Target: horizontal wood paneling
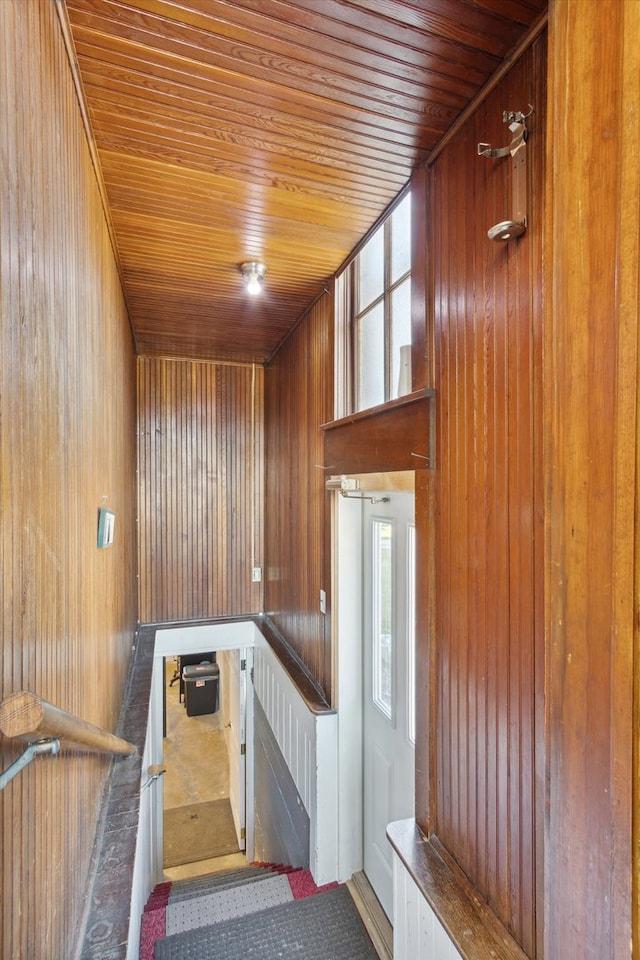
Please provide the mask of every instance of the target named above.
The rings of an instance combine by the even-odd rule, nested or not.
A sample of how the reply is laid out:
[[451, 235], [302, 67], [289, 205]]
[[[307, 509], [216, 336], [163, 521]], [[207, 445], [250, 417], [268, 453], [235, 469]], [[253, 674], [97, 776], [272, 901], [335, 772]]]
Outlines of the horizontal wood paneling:
[[546, 880], [547, 894], [546, 957], [578, 956], [587, 960], [617, 960], [638, 955], [638, 811], [638, 729], [638, 666], [638, 365], [640, 302], [640, 47], [640, 4], [607, 0], [573, 0], [552, 5], [550, 25], [550, 137], [547, 324], [545, 340], [546, 570], [548, 647], [549, 765]]
[[[461, 0], [376, 0], [231, 0], [66, 0], [65, 4], [120, 251], [126, 289], [141, 354], [265, 362], [357, 244], [546, 5], [545, 0], [495, 0], [490, 4]], [[242, 260], [261, 260], [269, 267], [263, 297], [247, 303], [238, 268]]]
[[[275, 626], [292, 646], [318, 682], [327, 700], [331, 701], [330, 571], [327, 539], [329, 531], [323, 464], [324, 448], [321, 424], [331, 419], [333, 407], [333, 298], [326, 294], [295, 330], [265, 372], [265, 443], [268, 450], [265, 495], [265, 538], [267, 553], [265, 592], [265, 609]], [[327, 592], [327, 616], [321, 615], [319, 596], [321, 587]]]
[[[115, 731], [136, 621], [135, 544], [135, 361], [129, 323], [54, 4], [6, 0], [0, 4], [0, 141], [2, 148], [0, 262], [0, 487], [1, 697], [24, 688], [100, 727]], [[1, 957], [33, 960], [72, 957], [75, 929], [85, 902], [96, 817], [109, 758], [64, 749], [60, 757], [43, 759], [23, 771], [0, 796]], [[97, 549], [97, 509], [104, 505], [116, 511], [114, 547]], [[0, 766], [5, 769], [24, 747], [0, 740]]]
[[[538, 955], [538, 920], [536, 896], [538, 798], [536, 784], [537, 749], [543, 738], [541, 663], [543, 659], [541, 441], [541, 305], [545, 127], [545, 38], [528, 51], [439, 156], [432, 169], [431, 227], [435, 278], [434, 312], [437, 401], [437, 537], [435, 553], [436, 604], [436, 788], [432, 824], [437, 836], [530, 957]], [[502, 120], [503, 109], [526, 109], [534, 104], [528, 143], [528, 228], [518, 242], [500, 245], [487, 239], [487, 228], [511, 215], [510, 160], [477, 157], [476, 143], [507, 144], [511, 135]]]
[[263, 566], [262, 495], [263, 491], [263, 368], [141, 357], [138, 361], [139, 554], [139, 609], [142, 622], [173, 621], [259, 613], [262, 608], [262, 582], [252, 582], [252, 566]]

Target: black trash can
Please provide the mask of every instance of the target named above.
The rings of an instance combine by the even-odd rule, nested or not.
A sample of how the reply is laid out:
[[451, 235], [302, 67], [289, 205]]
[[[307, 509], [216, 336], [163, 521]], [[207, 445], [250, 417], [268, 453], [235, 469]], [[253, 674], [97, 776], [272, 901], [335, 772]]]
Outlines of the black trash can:
[[216, 652], [210, 652], [208, 653], [196, 653], [182, 654], [179, 658], [179, 702], [182, 703], [185, 695], [184, 690], [183, 670], [185, 666], [196, 663], [216, 663]]
[[219, 668], [218, 663], [200, 663], [184, 666], [182, 674], [184, 683], [186, 712], [188, 716], [198, 716], [216, 712], [218, 704]]

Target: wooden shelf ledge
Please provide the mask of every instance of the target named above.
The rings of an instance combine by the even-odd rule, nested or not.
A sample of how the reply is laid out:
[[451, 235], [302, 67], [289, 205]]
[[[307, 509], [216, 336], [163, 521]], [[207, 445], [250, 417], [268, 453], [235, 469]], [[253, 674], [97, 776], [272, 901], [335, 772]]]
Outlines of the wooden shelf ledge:
[[435, 914], [464, 960], [487, 960], [488, 956], [496, 960], [528, 960], [527, 956], [482, 898], [474, 892], [471, 885], [461, 872], [453, 869], [438, 850], [438, 842], [425, 837], [413, 818], [392, 823], [387, 828], [388, 839], [412, 879]]

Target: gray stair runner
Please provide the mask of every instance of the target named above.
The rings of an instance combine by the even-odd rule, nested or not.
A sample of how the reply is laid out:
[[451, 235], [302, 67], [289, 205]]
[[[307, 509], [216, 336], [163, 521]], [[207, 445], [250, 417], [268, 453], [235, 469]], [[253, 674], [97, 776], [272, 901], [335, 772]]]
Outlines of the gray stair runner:
[[293, 897], [288, 879], [285, 875], [267, 874], [261, 879], [257, 878], [254, 882], [242, 883], [231, 887], [218, 884], [214, 892], [204, 892], [206, 888], [202, 888], [200, 895], [185, 899], [169, 900], [166, 910], [166, 936], [228, 920], [292, 901]]
[[304, 899], [285, 903], [238, 918], [168, 936], [155, 943], [155, 960], [377, 960], [377, 956], [346, 887], [341, 886]]
[[261, 867], [253, 867], [249, 866], [192, 879], [173, 882], [169, 894], [169, 903], [201, 896], [203, 892], [211, 893], [217, 890], [234, 887], [255, 882], [261, 882], [268, 878], [273, 877], [274, 873]]

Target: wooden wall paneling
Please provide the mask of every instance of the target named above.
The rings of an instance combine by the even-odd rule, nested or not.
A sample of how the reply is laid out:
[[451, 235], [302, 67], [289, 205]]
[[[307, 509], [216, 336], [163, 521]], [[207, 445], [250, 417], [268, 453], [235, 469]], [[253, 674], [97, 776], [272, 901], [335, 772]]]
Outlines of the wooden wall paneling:
[[262, 608], [262, 582], [252, 582], [252, 566], [263, 566], [263, 370], [254, 366], [143, 358], [138, 359], [138, 412], [140, 560], [139, 606], [142, 622], [165, 622], [259, 613]]
[[437, 768], [435, 743], [437, 731], [435, 706], [436, 700], [435, 563], [435, 516], [436, 481], [435, 470], [417, 470], [414, 474], [416, 545], [416, 666], [415, 689], [416, 729], [419, 733], [416, 738], [415, 751], [415, 818], [422, 832], [427, 836], [431, 834], [435, 809]]
[[548, 671], [547, 675], [549, 779], [546, 848], [546, 956], [609, 960], [637, 955], [638, 848], [632, 846], [638, 799], [637, 706], [633, 702], [638, 630], [638, 472], [638, 358], [640, 217], [640, 62], [639, 58], [640, 4], [593, 0], [552, 4], [550, 22], [548, 263], [545, 354], [546, 560]]
[[[431, 170], [431, 225], [434, 262], [434, 320], [437, 397], [436, 694], [436, 788], [430, 820], [434, 833], [530, 957], [538, 951], [538, 919], [536, 913], [536, 743], [543, 737], [535, 670], [543, 638], [539, 590], [541, 570], [541, 395], [534, 376], [540, 373], [542, 324], [539, 295], [533, 292], [542, 282], [545, 37], [530, 48], [438, 156]], [[530, 124], [527, 233], [515, 244], [492, 244], [485, 233], [491, 225], [511, 215], [510, 161], [479, 158], [475, 147], [480, 140], [499, 146], [511, 136], [501, 117], [504, 109], [526, 109], [531, 102], [536, 111]]]
[[416, 394], [348, 416], [324, 425], [324, 460], [326, 476], [346, 474], [398, 472], [425, 469], [433, 459], [435, 451], [431, 449], [433, 406], [434, 391], [423, 390]]
[[[265, 373], [265, 443], [269, 452], [267, 463], [265, 497], [267, 561], [266, 565], [265, 608], [277, 629], [292, 646], [317, 681], [327, 700], [331, 702], [330, 564], [327, 548], [328, 507], [324, 485], [322, 424], [331, 419], [333, 408], [333, 297], [327, 293], [317, 302], [274, 357]], [[320, 613], [319, 594], [321, 587], [326, 591], [329, 607], [326, 617]]]
[[[115, 729], [136, 621], [135, 562], [135, 372], [132, 339], [117, 270], [54, 5], [7, 2], [0, 6], [0, 81], [3, 91], [0, 131], [2, 150], [0, 264], [2, 303], [0, 333], [0, 491], [3, 515], [0, 533], [0, 581], [2, 585], [1, 696], [25, 688], [97, 725]], [[84, 904], [99, 801], [109, 760], [64, 749], [62, 755], [29, 766], [0, 796], [2, 894], [0, 952], [3, 957], [72, 956], [74, 932]], [[105, 504], [117, 513], [114, 547], [97, 550], [97, 510]], [[3, 739], [0, 744], [1, 766], [5, 769], [23, 748]]]
[[[416, 725], [415, 780], [416, 822], [426, 836], [430, 836], [435, 824], [434, 818], [437, 805], [438, 695], [436, 608], [436, 533], [441, 519], [437, 513], [438, 472], [436, 435], [437, 413], [437, 390], [431, 403], [429, 441], [430, 469], [415, 471], [416, 568]], [[426, 389], [436, 390], [436, 360], [434, 322], [436, 312], [433, 243], [435, 234], [431, 168], [424, 167], [412, 182], [412, 337], [419, 344], [423, 336], [424, 361], [418, 357], [414, 376], [414, 353], [412, 349], [412, 382], [415, 389], [422, 372]], [[417, 328], [419, 324], [414, 308], [420, 309], [421, 302], [424, 309], [422, 335]], [[413, 274], [419, 275], [414, 302]]]

